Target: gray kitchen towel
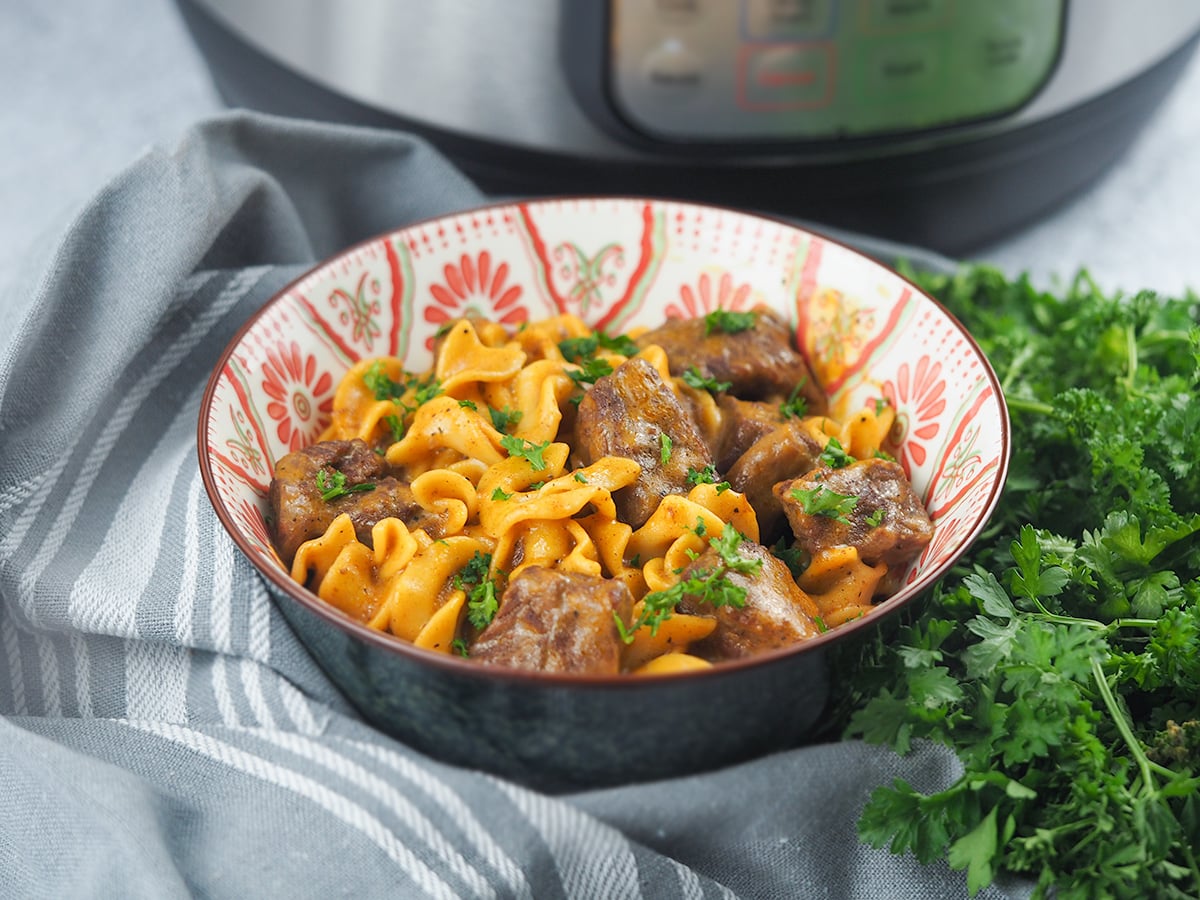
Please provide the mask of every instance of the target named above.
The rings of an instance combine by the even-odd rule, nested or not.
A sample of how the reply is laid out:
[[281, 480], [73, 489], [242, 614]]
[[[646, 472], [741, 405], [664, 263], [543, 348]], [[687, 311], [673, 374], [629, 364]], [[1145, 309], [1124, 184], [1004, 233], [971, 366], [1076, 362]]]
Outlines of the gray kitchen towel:
[[[709, 774], [553, 797], [422, 756], [367, 726], [318, 669], [275, 609], [257, 575], [221, 529], [204, 493], [196, 461], [196, 422], [201, 390], [224, 345], [253, 311], [306, 267], [356, 241], [418, 219], [469, 207], [485, 198], [429, 146], [407, 135], [231, 113], [197, 124], [173, 149], [151, 149], [77, 214], [25, 293], [3, 300], [5, 341], [0, 363], [0, 897], [562, 897], [933, 898], [966, 896], [963, 874], [865, 847], [856, 840], [855, 820], [870, 789], [899, 775], [929, 789], [949, 783], [958, 763], [945, 751], [926, 746], [905, 758], [858, 743], [834, 743], [787, 752]], [[991, 897], [1025, 895], [1016, 885], [985, 891]]]

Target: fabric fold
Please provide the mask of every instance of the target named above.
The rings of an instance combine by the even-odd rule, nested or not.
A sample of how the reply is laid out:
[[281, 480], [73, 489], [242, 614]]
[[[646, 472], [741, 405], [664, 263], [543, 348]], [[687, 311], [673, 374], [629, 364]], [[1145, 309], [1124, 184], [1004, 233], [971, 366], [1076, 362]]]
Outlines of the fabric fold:
[[855, 838], [855, 820], [870, 788], [898, 777], [934, 785], [950, 782], [956, 763], [946, 752], [929, 747], [907, 758], [853, 743], [799, 749], [708, 775], [553, 797], [427, 758], [365, 725], [300, 645], [210, 508], [196, 465], [196, 421], [203, 388], [222, 350], [254, 310], [318, 260], [378, 233], [487, 201], [477, 189], [424, 141], [409, 135], [233, 113], [200, 122], [171, 149], [152, 149], [102, 190], [71, 222], [0, 358], [0, 885], [0, 895], [21, 897], [324, 896], [559, 897], [964, 897], [963, 874], [864, 847]]

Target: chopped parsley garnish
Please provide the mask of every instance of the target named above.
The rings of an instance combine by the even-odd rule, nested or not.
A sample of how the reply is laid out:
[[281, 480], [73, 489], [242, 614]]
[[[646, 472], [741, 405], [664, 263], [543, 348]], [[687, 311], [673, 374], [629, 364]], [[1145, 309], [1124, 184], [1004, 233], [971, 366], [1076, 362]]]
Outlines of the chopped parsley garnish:
[[409, 387], [415, 389], [415, 404], [419, 406], [437, 396], [441, 393], [441, 382], [432, 375], [429, 375], [424, 381], [414, 380], [410, 382]]
[[563, 339], [558, 345], [559, 349], [566, 360], [574, 362], [593, 356], [599, 348], [598, 338], [593, 335]]
[[837, 437], [831, 437], [819, 457], [820, 462], [831, 468], [843, 468], [855, 462], [855, 458], [845, 451]]
[[465, 640], [461, 638], [456, 638], [451, 641], [451, 649], [460, 656], [464, 658], [469, 658], [469, 651], [468, 646]]
[[373, 394], [376, 400], [381, 401], [398, 399], [404, 394], [407, 388], [407, 383], [392, 380], [385, 372], [383, 362], [376, 359], [363, 374], [363, 383]]
[[719, 381], [712, 377], [704, 375], [697, 366], [691, 365], [681, 376], [685, 384], [700, 390], [706, 390], [716, 393], [727, 391], [732, 387], [732, 382]]
[[570, 361], [576, 361], [593, 356], [598, 350], [603, 349], [628, 357], [634, 356], [638, 351], [637, 345], [631, 338], [622, 335], [610, 336], [601, 331], [596, 331], [592, 335], [565, 339], [558, 346], [564, 357]]
[[881, 524], [886, 514], [886, 507], [880, 507], [865, 517], [865, 522], [872, 528], [877, 527]]
[[473, 401], [468, 399], [462, 399], [457, 402], [459, 407], [468, 409], [474, 411], [478, 410], [477, 404]]
[[402, 440], [406, 432], [406, 428], [402, 417], [396, 414], [388, 414], [383, 417], [383, 421], [387, 424], [392, 434], [394, 443]]
[[315, 485], [320, 492], [322, 500], [329, 501], [354, 493], [374, 490], [375, 484], [366, 482], [347, 486], [347, 476], [341, 471], [333, 471], [330, 476], [325, 469], [319, 469], [315, 477]]
[[488, 577], [492, 560], [491, 554], [476, 551], [466, 565], [452, 578], [452, 586], [465, 592], [467, 599], [467, 618], [471, 625], [480, 631], [492, 621], [498, 608], [495, 583]]
[[579, 371], [569, 371], [565, 373], [577, 384], [581, 386], [586, 383], [593, 383], [600, 378], [613, 373], [613, 366], [605, 359], [594, 357], [581, 361]]
[[506, 406], [500, 410], [489, 407], [489, 412], [494, 428], [498, 431], [503, 432], [507, 431], [509, 427], [518, 424], [523, 416], [523, 412], [519, 410], [514, 410]]
[[[643, 607], [638, 616], [627, 627], [616, 612], [614, 616], [621, 639], [627, 644], [632, 642], [639, 627], [649, 627], [652, 635], [656, 634], [660, 625], [672, 616], [678, 604], [689, 595], [716, 608], [726, 606], [743, 607], [747, 593], [745, 588], [730, 581], [726, 576], [731, 572], [753, 575], [761, 571], [762, 561], [741, 556], [737, 551], [745, 537], [727, 522], [720, 536], [712, 538], [709, 545], [717, 551], [720, 561], [713, 569], [698, 569], [690, 576], [663, 590], [649, 593], [643, 599]], [[703, 535], [703, 520], [699, 520], [696, 533]]]
[[793, 577], [797, 578], [804, 572], [809, 563], [807, 555], [795, 541], [789, 543], [785, 537], [780, 537], [770, 549], [772, 554], [786, 564]]
[[843, 495], [823, 485], [819, 485], [810, 489], [793, 488], [790, 493], [793, 498], [800, 502], [801, 507], [806, 514], [825, 516], [848, 525], [851, 524], [848, 517], [858, 503], [858, 497], [853, 495]]
[[506, 434], [500, 441], [502, 447], [509, 453], [510, 457], [520, 457], [526, 459], [534, 470], [541, 470], [546, 468], [546, 463], [544, 459], [544, 452], [551, 445], [549, 440], [537, 443]]
[[697, 469], [689, 467], [686, 480], [689, 485], [708, 484], [715, 484], [717, 493], [720, 494], [733, 488], [729, 481], [717, 481], [718, 473], [713, 465], [709, 464], [702, 469]]
[[802, 381], [793, 388], [788, 397], [779, 407], [779, 412], [784, 419], [803, 417], [807, 411], [807, 400], [799, 394], [804, 382]]
[[707, 335], [717, 332], [733, 334], [748, 330], [755, 326], [756, 318], [754, 312], [741, 312], [719, 309], [709, 313], [705, 317], [705, 334]]
[[504, 491], [502, 488], [496, 487], [492, 493], [491, 498], [494, 501], [503, 501], [511, 499], [512, 494]]
[[[375, 360], [363, 374], [363, 383], [372, 393], [377, 401], [397, 401], [411, 389], [415, 391], [415, 403], [417, 407], [441, 393], [441, 383], [432, 374], [423, 380], [415, 378], [407, 382], [393, 380], [385, 373], [382, 360]], [[405, 405], [406, 410], [411, 411], [416, 408]]]
[[584, 476], [582, 472], [576, 471], [573, 476], [575, 481], [584, 484], [588, 483], [586, 476]]
[[669, 435], [664, 432], [660, 432], [659, 438], [660, 448], [660, 464], [665, 465], [669, 462], [673, 446], [673, 442]]

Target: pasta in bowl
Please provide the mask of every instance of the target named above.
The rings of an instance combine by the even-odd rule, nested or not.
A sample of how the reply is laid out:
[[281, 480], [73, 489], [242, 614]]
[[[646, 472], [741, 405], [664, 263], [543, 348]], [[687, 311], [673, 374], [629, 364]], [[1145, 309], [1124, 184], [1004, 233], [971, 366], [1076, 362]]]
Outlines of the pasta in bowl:
[[491, 207], [386, 234], [320, 266], [272, 299], [231, 344], [208, 386], [200, 418], [200, 465], [218, 517], [264, 576], [282, 612], [333, 680], [372, 722], [431, 754], [543, 785], [607, 783], [703, 769], [805, 739], [818, 723], [828, 694], [830, 646], [866, 633], [931, 585], [980, 531], [998, 496], [1007, 465], [1007, 417], [994, 374], [972, 340], [946, 312], [892, 271], [834, 242], [778, 222], [708, 206], [611, 198], [554, 200]]

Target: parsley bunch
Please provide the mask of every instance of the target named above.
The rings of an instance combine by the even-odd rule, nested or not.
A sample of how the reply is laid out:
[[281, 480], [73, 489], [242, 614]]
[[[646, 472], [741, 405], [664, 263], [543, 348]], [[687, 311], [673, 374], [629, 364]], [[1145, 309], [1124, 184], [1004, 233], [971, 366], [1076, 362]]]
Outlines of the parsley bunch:
[[927, 607], [894, 634], [859, 652], [841, 698], [846, 734], [906, 751], [916, 738], [940, 742], [956, 751], [965, 771], [949, 788], [929, 795], [902, 781], [874, 792], [859, 821], [860, 834], [868, 843], [965, 869], [972, 894], [1005, 871], [1033, 879], [1039, 897], [1200, 897], [1200, 448], [1200, 332], [1197, 298], [1107, 297], [1084, 272], [1059, 297], [977, 265], [950, 276], [906, 273], [947, 305], [976, 337], [1001, 378], [1013, 423], [1013, 456], [1005, 494], [987, 529], [958, 567], [936, 586]]

